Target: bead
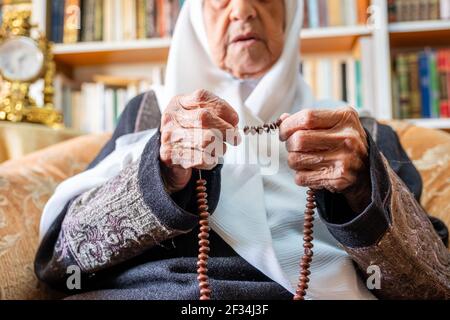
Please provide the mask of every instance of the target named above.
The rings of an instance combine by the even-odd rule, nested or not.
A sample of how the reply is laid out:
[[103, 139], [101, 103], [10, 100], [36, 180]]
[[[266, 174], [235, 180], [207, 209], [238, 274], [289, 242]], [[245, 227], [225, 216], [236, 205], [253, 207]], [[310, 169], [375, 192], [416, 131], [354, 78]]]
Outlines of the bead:
[[[200, 230], [198, 234], [199, 242], [199, 251], [197, 263], [197, 279], [199, 284], [200, 294], [200, 300], [210, 300], [212, 291], [209, 282], [207, 265], [208, 263], [210, 249], [209, 234], [210, 230], [209, 221], [210, 216], [207, 198], [208, 197], [206, 185], [208, 183], [203, 179], [199, 179], [196, 184], [196, 194], [198, 209]], [[300, 273], [298, 285], [293, 300], [304, 300], [306, 295], [306, 291], [309, 287], [308, 284], [310, 281], [309, 277], [311, 274], [310, 270], [313, 254], [312, 248], [314, 247], [313, 243], [314, 211], [317, 207], [315, 194], [314, 190], [310, 189], [306, 191], [306, 196], [307, 203], [305, 207], [304, 216], [303, 243], [304, 253], [299, 264], [300, 268]], [[280, 119], [275, 122], [258, 126], [245, 126], [243, 130], [245, 135], [252, 134], [252, 135], [275, 132], [282, 125], [282, 120]]]

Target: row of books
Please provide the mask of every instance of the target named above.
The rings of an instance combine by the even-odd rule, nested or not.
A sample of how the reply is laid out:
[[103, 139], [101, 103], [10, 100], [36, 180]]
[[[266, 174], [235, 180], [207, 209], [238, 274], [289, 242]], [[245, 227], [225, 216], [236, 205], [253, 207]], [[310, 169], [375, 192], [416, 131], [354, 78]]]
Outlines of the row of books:
[[395, 117], [400, 119], [415, 118], [450, 118], [450, 49], [440, 49], [438, 50], [426, 49], [419, 52], [412, 52], [398, 53], [394, 59], [393, 80], [393, 91], [394, 109]]
[[362, 53], [360, 56], [348, 55], [340, 55], [321, 57], [304, 57], [302, 60], [302, 73], [306, 82], [311, 88], [316, 99], [320, 101], [342, 101], [349, 105], [365, 111], [370, 114], [375, 115], [376, 111], [375, 82], [373, 78], [374, 70], [372, 45], [373, 47], [373, 40], [367, 36], [359, 40], [359, 44]]
[[445, 20], [450, 19], [450, 0], [388, 0], [389, 22], [417, 21], [422, 20], [438, 20], [440, 19]]
[[[100, 75], [94, 76], [91, 82], [86, 82], [78, 84], [66, 78], [61, 74], [55, 80], [55, 106], [64, 115], [64, 125], [69, 128], [82, 132], [112, 132], [118, 123], [119, 118], [129, 101], [139, 94], [148, 91], [155, 85], [161, 85], [161, 79], [140, 79], [106, 75]], [[159, 67], [159, 72], [155, 74], [163, 75], [164, 70]]]
[[49, 2], [49, 10], [50, 14], [48, 28], [51, 40], [56, 43], [72, 43], [94, 41], [122, 41], [153, 38], [158, 37], [168, 37], [172, 35], [177, 17], [184, 0], [54, 0]]
[[304, 14], [305, 12], [304, 27], [307, 28], [332, 27], [341, 26], [349, 26], [361, 24], [366, 24], [367, 20], [367, 10], [371, 0], [304, 0]]

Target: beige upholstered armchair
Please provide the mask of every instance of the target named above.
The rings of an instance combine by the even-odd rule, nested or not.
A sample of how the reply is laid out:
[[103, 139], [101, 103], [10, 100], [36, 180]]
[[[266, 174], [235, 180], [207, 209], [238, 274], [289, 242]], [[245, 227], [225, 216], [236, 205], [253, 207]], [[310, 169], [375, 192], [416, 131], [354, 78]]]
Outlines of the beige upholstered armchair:
[[[89, 135], [70, 140], [26, 156], [17, 161], [0, 164], [0, 299], [37, 299], [60, 298], [57, 294], [46, 289], [38, 283], [33, 271], [33, 261], [38, 242], [38, 231], [41, 212], [46, 202], [51, 195], [57, 184], [65, 179], [82, 171], [95, 156], [108, 139], [109, 135]], [[390, 123], [398, 133], [405, 148], [419, 170], [424, 180], [424, 190], [422, 198], [422, 204], [429, 213], [442, 219], [450, 228], [450, 134], [438, 131], [415, 127], [401, 122]]]

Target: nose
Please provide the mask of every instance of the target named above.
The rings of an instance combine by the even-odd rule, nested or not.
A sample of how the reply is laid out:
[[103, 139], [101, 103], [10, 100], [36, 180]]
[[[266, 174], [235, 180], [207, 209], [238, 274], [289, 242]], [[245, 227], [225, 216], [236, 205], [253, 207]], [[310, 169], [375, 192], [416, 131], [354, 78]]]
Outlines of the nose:
[[230, 17], [231, 21], [247, 21], [252, 19], [256, 17], [256, 11], [253, 4], [253, 0], [232, 0], [231, 3], [231, 12]]

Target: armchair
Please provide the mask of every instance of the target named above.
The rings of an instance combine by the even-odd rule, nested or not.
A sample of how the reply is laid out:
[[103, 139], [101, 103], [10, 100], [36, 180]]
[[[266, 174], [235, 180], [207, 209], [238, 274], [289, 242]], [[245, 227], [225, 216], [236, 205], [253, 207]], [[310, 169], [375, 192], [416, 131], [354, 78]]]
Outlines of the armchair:
[[[108, 139], [110, 135], [89, 135], [73, 139], [34, 153], [17, 160], [4, 163], [0, 165], [0, 299], [51, 299], [61, 297], [56, 293], [50, 291], [38, 283], [33, 270], [33, 262], [38, 243], [38, 234], [40, 215], [46, 202], [61, 181], [82, 171], [95, 156]], [[396, 130], [407, 152], [421, 173], [424, 184], [422, 204], [429, 214], [436, 216], [450, 226], [450, 135], [444, 132], [416, 127], [403, 122], [390, 122], [389, 124]]]

